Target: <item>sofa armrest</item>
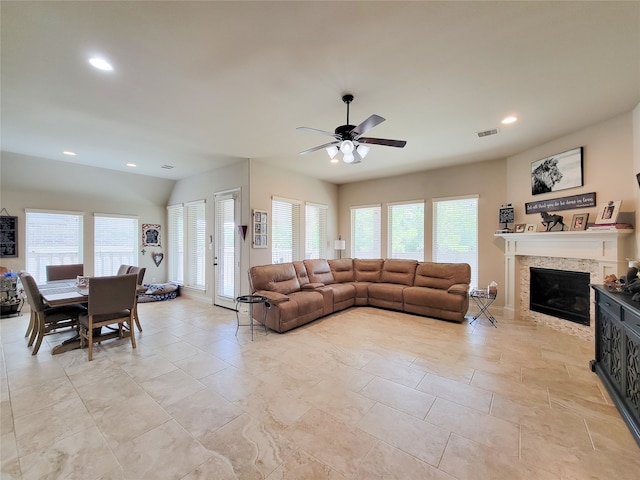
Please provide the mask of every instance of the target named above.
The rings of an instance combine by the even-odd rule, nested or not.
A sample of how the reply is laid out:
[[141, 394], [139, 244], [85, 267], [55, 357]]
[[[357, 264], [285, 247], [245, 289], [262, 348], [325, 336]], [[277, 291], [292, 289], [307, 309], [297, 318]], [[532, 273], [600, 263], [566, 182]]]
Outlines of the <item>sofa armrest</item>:
[[469, 285], [465, 284], [453, 284], [447, 291], [448, 293], [455, 294], [463, 296], [467, 296], [468, 295]]
[[325, 286], [325, 284], [324, 283], [316, 282], [314, 283], [309, 283], [302, 286], [302, 289], [305, 290], [314, 290]]
[[268, 299], [268, 303], [273, 304], [278, 304], [289, 300], [288, 296], [277, 292], [260, 290], [255, 292], [256, 295], [262, 295]]

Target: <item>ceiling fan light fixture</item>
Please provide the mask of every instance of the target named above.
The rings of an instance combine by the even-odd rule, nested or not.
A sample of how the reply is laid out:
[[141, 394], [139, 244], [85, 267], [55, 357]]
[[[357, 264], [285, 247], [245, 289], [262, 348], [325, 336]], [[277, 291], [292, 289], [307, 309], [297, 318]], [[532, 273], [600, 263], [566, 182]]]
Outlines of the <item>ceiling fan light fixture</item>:
[[326, 148], [326, 151], [329, 156], [333, 161], [337, 155], [339, 151], [337, 147], [335, 146], [330, 146]]
[[356, 149], [358, 154], [360, 155], [361, 159], [364, 159], [369, 152], [371, 147], [364, 145], [360, 144], [362, 145], [358, 145], [357, 149]]
[[344, 140], [341, 145], [340, 147], [340, 151], [342, 151], [345, 156], [350, 155], [351, 155], [354, 150], [354, 145], [352, 141], [350, 140]]
[[350, 163], [354, 163], [355, 159], [354, 155], [352, 154], [344, 154], [343, 158], [343, 162], [350, 164]]

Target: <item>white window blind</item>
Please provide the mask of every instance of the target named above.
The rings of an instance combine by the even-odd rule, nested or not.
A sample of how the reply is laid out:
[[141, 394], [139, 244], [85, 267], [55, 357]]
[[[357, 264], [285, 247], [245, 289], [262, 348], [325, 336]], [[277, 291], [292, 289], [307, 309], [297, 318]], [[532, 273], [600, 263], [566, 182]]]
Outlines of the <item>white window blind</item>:
[[381, 258], [381, 208], [380, 205], [351, 207], [351, 254], [352, 258]]
[[205, 277], [206, 234], [205, 204], [203, 200], [196, 202], [192, 202], [186, 205], [186, 214], [187, 218], [186, 229], [186, 254], [187, 264], [185, 285], [199, 289], [204, 290], [206, 286]]
[[216, 232], [216, 241], [218, 257], [216, 261], [220, 267], [215, 269], [216, 273], [216, 290], [218, 295], [233, 299], [235, 291], [235, 237], [236, 233], [235, 220], [235, 209], [236, 195], [228, 195], [228, 199], [223, 197], [216, 200], [215, 224], [217, 225]]
[[272, 199], [272, 223], [271, 227], [272, 243], [272, 264], [285, 263], [300, 260], [300, 202], [296, 201], [274, 197]]
[[326, 237], [327, 215], [328, 206], [323, 205], [308, 203], [305, 206], [305, 259], [322, 259], [327, 258], [327, 239]]
[[401, 259], [414, 259], [420, 261], [424, 261], [424, 200], [419, 202], [388, 204], [388, 258]]
[[173, 205], [167, 207], [168, 213], [167, 237], [168, 267], [168, 277], [169, 281], [184, 284], [184, 209], [183, 205]]
[[471, 267], [471, 285], [478, 286], [478, 196], [466, 196], [453, 198], [433, 199], [433, 261], [448, 263], [468, 263]]
[[26, 210], [25, 243], [26, 248], [25, 259], [25, 268], [33, 276], [37, 282], [46, 282], [46, 265], [59, 265], [83, 263], [82, 249], [83, 235], [83, 214], [75, 212], [46, 212], [31, 210]]
[[94, 276], [101, 276], [116, 275], [120, 264], [133, 265], [138, 265], [138, 249], [139, 241], [137, 217], [94, 214]]

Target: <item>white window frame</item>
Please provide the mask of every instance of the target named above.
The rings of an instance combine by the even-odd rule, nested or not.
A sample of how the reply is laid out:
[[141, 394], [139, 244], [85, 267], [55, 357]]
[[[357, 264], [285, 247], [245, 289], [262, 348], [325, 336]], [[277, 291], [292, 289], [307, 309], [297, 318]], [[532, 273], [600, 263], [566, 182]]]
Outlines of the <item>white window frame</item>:
[[[387, 203], [387, 258], [402, 259], [408, 259], [424, 261], [424, 245], [425, 241], [424, 230], [424, 214], [425, 200], [419, 200]], [[400, 248], [395, 249], [393, 245], [401, 242], [394, 242], [394, 234], [397, 234], [393, 227], [394, 217], [394, 212], [397, 212], [396, 207], [402, 207], [404, 206], [422, 206], [422, 218], [416, 219], [415, 224], [418, 236], [421, 236], [420, 242], [422, 249], [411, 252], [406, 252], [394, 251]]]
[[[381, 204], [368, 205], [354, 206], [350, 207], [351, 227], [351, 258], [381, 258], [382, 253], [381, 246], [381, 229], [382, 225], [381, 214], [382, 211]], [[358, 212], [365, 210], [371, 210], [375, 216], [377, 211], [376, 225], [374, 222], [372, 233], [372, 247], [369, 252], [359, 251], [357, 250], [359, 242], [358, 240], [358, 236], [363, 234], [361, 229], [356, 225]]]
[[[116, 274], [121, 264], [138, 266], [139, 234], [138, 216], [94, 213], [94, 276], [107, 276]], [[103, 219], [108, 220], [109, 225], [99, 226]], [[111, 245], [99, 245], [103, 240], [109, 241]], [[111, 238], [100, 238], [104, 234]], [[124, 247], [117, 251], [119, 247]]]
[[[432, 206], [433, 218], [432, 261], [450, 263], [468, 263], [471, 267], [471, 285], [478, 286], [478, 260], [479, 256], [478, 231], [478, 214], [479, 194], [462, 196], [437, 198], [432, 199]], [[439, 218], [439, 206], [446, 202], [469, 201], [475, 204], [475, 233], [472, 226], [466, 225], [464, 220], [451, 215]], [[441, 247], [445, 242], [450, 242], [452, 247], [445, 253]], [[464, 252], [465, 248], [470, 247], [465, 243], [471, 243], [471, 250]]]
[[202, 291], [206, 290], [206, 201], [204, 199], [185, 203], [185, 228], [184, 232], [185, 260], [184, 285], [191, 288]]
[[307, 202], [305, 206], [305, 248], [304, 259], [327, 259], [327, 223], [328, 205]]
[[[84, 212], [31, 209], [25, 209], [25, 269], [35, 278], [36, 282], [46, 282], [46, 265], [55, 265], [83, 263]], [[52, 231], [51, 226], [43, 223], [35, 224], [36, 215], [47, 215], [50, 220], [55, 220], [54, 215], [72, 217], [77, 217], [77, 229], [73, 236], [69, 236], [69, 225], [62, 226], [58, 233]], [[77, 240], [69, 244], [64, 252], [60, 248], [60, 239], [51, 239], [47, 242], [42, 234], [42, 244], [38, 245], [33, 244], [34, 236], [41, 234], [37, 231], [45, 229], [52, 235], [65, 235], [69, 240], [73, 237]], [[45, 247], [45, 243], [50, 243], [52, 247]], [[73, 222], [73, 218], [68, 219]]]
[[[301, 260], [300, 249], [300, 211], [301, 202], [297, 200], [273, 196], [272, 198], [271, 221], [271, 239], [272, 263], [286, 263]], [[280, 225], [282, 215], [287, 216], [284, 204], [289, 204], [291, 211], [289, 220], [291, 224], [289, 230], [285, 224]], [[282, 208], [276, 204], [283, 204]], [[279, 208], [284, 211], [278, 212]]]
[[184, 286], [184, 205], [181, 204], [167, 206], [167, 234], [168, 280]]

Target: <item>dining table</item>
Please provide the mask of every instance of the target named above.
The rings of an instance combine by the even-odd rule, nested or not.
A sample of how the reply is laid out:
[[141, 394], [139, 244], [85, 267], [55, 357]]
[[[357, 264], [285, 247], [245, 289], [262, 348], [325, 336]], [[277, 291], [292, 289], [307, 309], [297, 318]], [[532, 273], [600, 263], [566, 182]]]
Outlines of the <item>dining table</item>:
[[[76, 280], [59, 280], [37, 285], [45, 303], [52, 307], [66, 306], [76, 304], [84, 304], [88, 303], [89, 287], [79, 287]], [[52, 348], [52, 355], [63, 353], [72, 350], [81, 348], [80, 334], [74, 336], [65, 340], [60, 344]], [[100, 337], [100, 341], [119, 337], [119, 331], [113, 331], [106, 333], [94, 334], [94, 338]], [[124, 336], [130, 335], [130, 333], [125, 331]]]

